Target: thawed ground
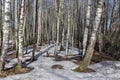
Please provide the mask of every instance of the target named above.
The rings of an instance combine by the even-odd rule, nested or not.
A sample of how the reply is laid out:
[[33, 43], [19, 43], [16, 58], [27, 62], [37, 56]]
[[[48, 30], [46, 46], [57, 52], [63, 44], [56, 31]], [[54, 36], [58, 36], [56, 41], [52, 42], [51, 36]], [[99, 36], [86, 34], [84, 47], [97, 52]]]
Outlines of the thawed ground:
[[[13, 76], [9, 76], [5, 78], [0, 78], [0, 80], [120, 80], [120, 62], [118, 61], [105, 61], [92, 65], [88, 66], [91, 68], [95, 70], [97, 72], [87, 73], [81, 73], [75, 72], [70, 69], [74, 69], [75, 68], [79, 65], [77, 65], [71, 61], [54, 61], [54, 58], [44, 57], [42, 56], [44, 55], [46, 50], [44, 46], [43, 48], [40, 52], [36, 52], [36, 56], [37, 60], [31, 63], [27, 62], [25, 63], [29, 66], [34, 67], [34, 68], [31, 72], [23, 74], [18, 74]], [[56, 64], [59, 64], [63, 66], [64, 69], [52, 69], [51, 67]], [[53, 45], [51, 46], [49, 46], [49, 53], [51, 53], [51, 55], [54, 49]], [[15, 60], [11, 60], [11, 64], [10, 65], [6, 65], [6, 67], [8, 67], [17, 61]], [[78, 50], [74, 49], [74, 53], [77, 53], [77, 51]], [[62, 53], [64, 53], [63, 51]]]

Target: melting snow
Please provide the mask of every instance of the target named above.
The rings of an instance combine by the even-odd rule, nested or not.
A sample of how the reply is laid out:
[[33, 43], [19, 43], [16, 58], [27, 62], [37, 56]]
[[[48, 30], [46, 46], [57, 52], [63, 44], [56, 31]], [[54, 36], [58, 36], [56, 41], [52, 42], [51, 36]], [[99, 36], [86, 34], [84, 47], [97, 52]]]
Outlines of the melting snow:
[[[57, 62], [53, 60], [55, 58], [44, 57], [42, 56], [43, 52], [46, 52], [43, 50], [47, 50], [45, 49], [41, 50], [40, 52], [36, 52], [36, 58], [38, 58], [38, 60], [27, 65], [35, 68], [31, 71], [31, 72], [23, 74], [19, 74], [11, 76], [9, 76], [5, 78], [0, 78], [0, 80], [120, 80], [120, 62], [118, 61], [105, 61], [92, 65], [88, 66], [91, 68], [95, 70], [97, 72], [87, 73], [81, 73], [75, 72], [70, 69], [72, 69], [78, 66], [78, 65], [75, 64], [71, 61], [57, 61]], [[52, 69], [51, 66], [56, 64], [59, 64], [63, 66], [64, 69]], [[53, 51], [53, 47], [51, 46], [50, 46], [51, 48], [49, 52], [52, 52]], [[11, 60], [12, 63], [11, 64], [17, 61], [15, 60]], [[45, 48], [44, 46], [43, 48]]]

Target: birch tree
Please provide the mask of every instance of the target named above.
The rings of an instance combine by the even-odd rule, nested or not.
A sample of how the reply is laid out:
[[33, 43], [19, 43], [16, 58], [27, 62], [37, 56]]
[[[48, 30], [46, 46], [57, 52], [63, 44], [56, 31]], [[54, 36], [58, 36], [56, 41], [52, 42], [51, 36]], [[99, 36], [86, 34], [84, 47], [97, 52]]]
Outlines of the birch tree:
[[83, 51], [82, 55], [84, 56], [86, 51], [88, 38], [88, 31], [90, 26], [90, 22], [91, 10], [91, 4], [92, 4], [91, 0], [88, 0], [88, 4], [86, 18], [86, 23], [83, 37]]
[[10, 34], [10, 38], [12, 41], [12, 49], [15, 49], [15, 45], [16, 41], [15, 38], [16, 40], [15, 35], [15, 24], [14, 26], [15, 20], [15, 15], [14, 17], [15, 13], [14, 9], [15, 11], [15, 5], [14, 7], [15, 3], [15, 0], [11, 0], [11, 12], [12, 10], [11, 15], [11, 23]]
[[41, 45], [41, 34], [42, 24], [41, 17], [42, 19], [41, 14], [42, 16], [41, 12], [42, 13], [41, 9], [42, 11], [42, 4], [41, 6], [42, 2], [42, 1], [39, 0], [39, 4], [38, 13], [38, 30], [37, 34], [38, 32], [37, 37], [37, 51], [39, 48], [38, 49], [39, 45], [40, 43]]
[[[49, 33], [50, 31], [49, 26], [50, 28], [49, 23], [49, 14], [48, 1], [46, 0], [46, 4], [45, 2], [46, 6], [46, 13], [45, 17], [46, 15], [45, 20], [45, 32], [44, 32], [46, 36], [46, 42], [47, 44], [46, 45], [47, 49], [46, 56], [49, 56], [48, 49], [49, 44], [50, 40], [49, 42], [50, 38]], [[48, 29], [49, 29], [49, 30], [48, 31]]]
[[2, 10], [1, 19], [2, 17], [1, 22], [2, 22], [1, 25], [1, 46], [0, 44], [1, 48], [0, 52], [2, 49], [2, 45], [3, 41], [2, 43], [3, 39], [3, 35], [2, 28], [4, 24], [4, 15], [5, 11], [4, 8], [5, 4], [4, 0], [1, 0], [1, 12]]
[[1, 47], [2, 43], [2, 0], [0, 2], [0, 51], [1, 53], [1, 49], [2, 45]]
[[18, 39], [19, 39], [19, 43], [18, 56], [18, 61], [17, 68], [22, 68], [22, 63], [23, 49], [23, 30], [24, 16], [24, 0], [22, 0], [21, 7], [20, 21], [19, 26], [19, 34], [18, 32], [19, 36]]
[[5, 66], [6, 57], [8, 46], [9, 34], [10, 20], [10, 0], [6, 0], [5, 3], [5, 12], [3, 24], [4, 24], [3, 27], [3, 39], [2, 46], [2, 50], [0, 58], [0, 70], [3, 70]]
[[[118, 11], [120, 11], [120, 1], [118, 1], [119, 5]], [[120, 17], [120, 12], [119, 14], [119, 19]]]
[[72, 33], [72, 50], [73, 50], [75, 39], [75, 28], [77, 28], [78, 24], [78, 17], [79, 19], [78, 14], [78, 0], [75, 0], [74, 3], [73, 18], [73, 25], [71, 26], [73, 26], [72, 30], [73, 28]]
[[60, 9], [62, 10], [61, 17], [61, 26], [63, 27], [62, 30], [62, 40], [61, 47], [59, 48], [64, 48], [64, 42], [65, 34], [65, 30], [64, 26], [65, 28], [64, 23], [64, 13], [65, 13], [64, 9], [65, 3], [64, 5], [64, 0], [61, 2], [61, 4], [62, 8]]
[[34, 13], [33, 17], [34, 15], [33, 28], [33, 51], [31, 61], [34, 61], [35, 60], [34, 56], [35, 56], [36, 42], [36, 26], [37, 22], [36, 24], [37, 20], [37, 16], [36, 18], [37, 10], [37, 4], [38, 0], [34, 0]]
[[16, 59], [18, 56], [18, 2], [19, 1], [15, 0], [15, 6], [14, 4], [15, 8], [15, 11], [14, 9], [15, 12], [14, 11], [15, 14], [15, 20], [14, 24], [15, 28], [15, 39], [16, 43], [15, 41], [16, 47]]
[[69, 51], [69, 43], [70, 31], [70, 20], [71, 14], [70, 16], [71, 4], [71, 0], [69, 0], [68, 7], [68, 23], [67, 30], [67, 34], [66, 47], [66, 57], [65, 55], [66, 59]]
[[95, 45], [96, 41], [96, 37], [99, 26], [101, 18], [102, 12], [102, 8], [104, 0], [99, 0], [97, 6], [96, 15], [93, 25], [93, 29], [90, 39], [86, 53], [85, 57], [82, 64], [80, 64], [79, 69], [81, 70], [85, 69], [89, 66], [91, 59], [93, 55]]
[[53, 13], [52, 18], [52, 40], [55, 44], [55, 15], [54, 17], [55, 13], [55, 0], [52, 0], [52, 15]]
[[62, 12], [62, 6], [64, 2], [64, 0], [61, 0], [60, 2], [60, 6], [58, 8], [58, 0], [55, 0], [55, 6], [56, 10], [57, 22], [57, 38], [55, 50], [54, 55], [57, 56], [58, 51], [57, 53], [58, 49], [58, 48], [60, 40], [59, 37], [60, 37], [59, 33], [60, 35], [60, 24]]

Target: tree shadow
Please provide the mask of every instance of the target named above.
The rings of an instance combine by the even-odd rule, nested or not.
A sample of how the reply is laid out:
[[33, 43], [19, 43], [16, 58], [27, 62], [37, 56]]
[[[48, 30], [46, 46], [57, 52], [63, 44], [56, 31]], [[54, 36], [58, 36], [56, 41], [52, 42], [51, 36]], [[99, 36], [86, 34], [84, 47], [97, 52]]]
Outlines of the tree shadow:
[[[54, 45], [51, 46], [47, 48], [45, 50], [39, 52], [37, 55], [34, 56], [35, 58], [37, 60], [40, 56], [42, 56], [45, 52], [49, 51], [50, 49], [54, 47]], [[31, 59], [26, 60], [24, 63], [26, 66], [32, 63], [32, 61], [30, 61]], [[28, 63], [26, 63], [27, 61]], [[28, 61], [29, 61], [29, 62]]]

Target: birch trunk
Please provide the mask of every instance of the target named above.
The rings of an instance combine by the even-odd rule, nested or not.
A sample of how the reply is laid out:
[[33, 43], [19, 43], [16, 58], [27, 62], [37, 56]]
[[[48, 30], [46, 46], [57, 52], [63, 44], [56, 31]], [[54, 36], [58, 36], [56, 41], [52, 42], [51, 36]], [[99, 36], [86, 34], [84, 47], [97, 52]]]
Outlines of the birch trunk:
[[60, 32], [60, 23], [62, 12], [61, 14], [62, 10], [62, 5], [64, 2], [64, 0], [61, 0], [60, 2], [59, 11], [58, 9], [57, 0], [54, 1], [56, 1], [55, 4], [57, 17], [57, 38], [55, 50], [54, 55], [57, 56], [58, 51], [57, 53], [59, 44], [59, 40], [60, 34], [59, 36]]
[[42, 7], [41, 9], [42, 5], [41, 7], [42, 2], [40, 1], [39, 0], [39, 4], [38, 17], [39, 17], [38, 20], [38, 28], [37, 41], [37, 50], [40, 48], [38, 48], [41, 43], [41, 32], [42, 26], [41, 15], [41, 11]]
[[24, 16], [23, 29], [23, 43], [26, 48], [27, 46], [26, 34], [26, 30], [27, 18], [27, 14], [28, 16], [27, 12], [27, 8], [28, 4], [27, 6], [27, 0], [26, 0], [24, 4], [25, 8], [24, 6], [25, 13], [24, 11]]
[[55, 0], [55, 7], [56, 11], [57, 23], [57, 40], [55, 45], [55, 49], [54, 56], [57, 56], [58, 47], [59, 41], [59, 28], [60, 20], [58, 7], [57, 1], [59, 0]]
[[99, 40], [99, 52], [102, 52], [103, 48], [103, 35], [101, 29], [102, 25], [100, 25], [98, 38]]
[[6, 57], [8, 46], [9, 34], [10, 20], [10, 0], [6, 0], [5, 3], [5, 12], [3, 24], [4, 24], [3, 27], [3, 39], [2, 46], [2, 50], [0, 58], [1, 62], [0, 60], [1, 63], [0, 64], [0, 70], [3, 70], [5, 66]]
[[83, 61], [83, 65], [80, 67], [84, 68], [88, 67], [92, 58], [94, 50], [94, 48], [96, 41], [96, 37], [99, 26], [101, 18], [102, 12], [102, 8], [104, 0], [99, 0], [97, 7], [95, 20], [93, 26], [93, 30], [91, 35], [90, 40], [86, 53], [85, 57]]
[[16, 43], [15, 41], [16, 47], [16, 59], [18, 56], [18, 2], [19, 1], [15, 0], [15, 11], [14, 9], [15, 13], [15, 24], [14, 22], [15, 28], [15, 39]]
[[64, 39], [65, 31], [63, 27], [62, 36], [62, 48], [64, 48]]
[[15, 24], [14, 26], [15, 20], [15, 15], [14, 17], [15, 13], [14, 14], [15, 10], [14, 12], [15, 8], [15, 5], [14, 7], [15, 3], [15, 0], [10, 0], [12, 1], [11, 4], [12, 8], [12, 12], [11, 16], [12, 16], [11, 29], [12, 32], [11, 33], [12, 46], [12, 49], [15, 49], [15, 42], [16, 44], [15, 37]]
[[56, 24], [55, 20], [56, 22], [55, 18], [54, 14], [55, 16], [55, 0], [52, 0], [53, 5], [52, 3], [53, 14], [52, 12], [53, 15], [52, 16], [53, 20], [52, 25], [52, 40], [54, 44], [55, 42], [55, 22]]
[[22, 68], [22, 63], [23, 49], [23, 30], [24, 16], [24, 0], [22, 0], [21, 9], [20, 19], [19, 32], [19, 38], [18, 36], [19, 40], [19, 44], [18, 57], [18, 63], [17, 67]]
[[35, 56], [36, 42], [36, 22], [37, 20], [36, 16], [37, 12], [37, 4], [38, 0], [34, 0], [34, 16], [33, 29], [33, 49], [31, 61], [34, 61], [35, 60], [34, 56]]
[[91, 3], [92, 5], [91, 0], [88, 0], [88, 4], [86, 17], [86, 22], [84, 34], [83, 39], [83, 53], [82, 53], [84, 57], [86, 50], [88, 38], [88, 29], [90, 25], [90, 21], [91, 11]]
[[3, 41], [2, 43], [3, 39], [3, 34], [2, 30], [4, 30], [2, 28], [4, 24], [4, 15], [5, 11], [4, 13], [4, 7], [5, 5], [4, 0], [1, 0], [1, 6], [2, 12], [1, 16], [2, 14], [2, 20], [1, 18], [2, 22], [1, 26], [2, 24], [1, 29], [1, 46], [0, 44], [1, 48], [1, 52], [2, 50], [2, 45]]
[[64, 38], [65, 33], [65, 29], [64, 26], [65, 28], [64, 23], [64, 0], [63, 0], [61, 4], [62, 8], [60, 9], [62, 10], [61, 17], [61, 27], [63, 27], [62, 30], [62, 40], [61, 47], [59, 47], [64, 49], [64, 40], [65, 36]]
[[46, 56], [49, 56], [48, 49], [49, 43], [49, 38], [50, 40], [49, 36], [50, 38], [49, 33], [49, 29], [48, 31], [49, 27], [49, 23], [48, 25], [49, 16], [48, 7], [48, 1], [46, 1], [46, 11], [45, 24], [45, 28], [46, 40], [47, 46], [46, 44], [47, 49]]
[[73, 28], [72, 32], [73, 30], [72, 35], [72, 50], [73, 50], [75, 39], [75, 28], [77, 28], [78, 22], [78, 17], [79, 19], [78, 14], [78, 0], [75, 0], [74, 3], [74, 10], [73, 15], [74, 13], [74, 17], [73, 20], [74, 18]]
[[98, 33], [98, 38], [99, 48], [99, 52], [102, 52], [103, 50], [103, 41], [104, 43], [103, 38], [102, 28], [105, 28], [103, 27], [104, 25], [104, 21], [105, 21], [103, 17], [102, 15], [100, 25]]
[[0, 51], [1, 53], [1, 49], [2, 45], [1, 47], [2, 43], [2, 0], [0, 2]]
[[[119, 9], [118, 7], [119, 10], [118, 11], [120, 12], [120, 1], [118, 1], [119, 5]], [[119, 14], [119, 19], [120, 17], [120, 13]]]
[[68, 23], [67, 30], [67, 34], [66, 47], [66, 52], [65, 57], [66, 59], [69, 51], [69, 43], [70, 31], [70, 20], [71, 14], [70, 16], [71, 11], [70, 13], [71, 7], [71, 0], [69, 0], [68, 7]]

